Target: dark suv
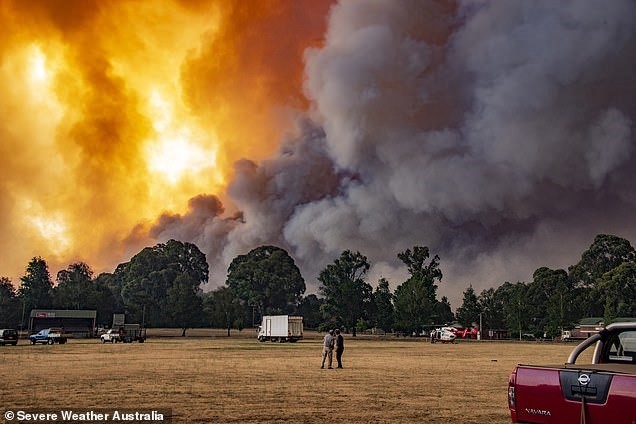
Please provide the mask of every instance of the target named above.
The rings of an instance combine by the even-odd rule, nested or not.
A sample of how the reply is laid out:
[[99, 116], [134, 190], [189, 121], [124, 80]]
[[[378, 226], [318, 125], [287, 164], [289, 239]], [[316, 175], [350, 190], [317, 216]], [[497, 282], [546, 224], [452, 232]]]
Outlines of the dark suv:
[[18, 332], [14, 329], [0, 329], [0, 345], [11, 344], [15, 346], [18, 342]]

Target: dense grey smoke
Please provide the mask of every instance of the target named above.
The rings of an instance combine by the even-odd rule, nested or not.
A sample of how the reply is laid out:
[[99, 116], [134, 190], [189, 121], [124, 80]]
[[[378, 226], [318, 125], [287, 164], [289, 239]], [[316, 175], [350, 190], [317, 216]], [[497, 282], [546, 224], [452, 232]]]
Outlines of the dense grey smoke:
[[440, 256], [444, 278], [439, 290], [457, 307], [463, 290], [471, 283], [477, 292], [507, 281], [528, 280], [538, 266], [565, 267], [575, 263], [597, 233], [611, 233], [634, 240], [636, 235], [633, 219], [636, 203], [636, 171], [634, 125], [636, 114], [636, 4], [632, 1], [516, 1], [451, 3], [412, 1], [345, 1], [333, 7], [323, 48], [306, 51], [306, 94], [313, 106], [297, 137], [284, 142], [277, 156], [257, 164], [247, 160], [237, 163], [235, 177], [228, 191], [241, 216], [227, 218], [218, 199], [195, 198], [187, 215], [162, 218], [153, 231], [157, 238], [181, 237], [197, 243], [206, 253], [212, 269], [211, 286], [223, 284], [230, 259], [262, 244], [271, 242], [289, 250], [306, 278], [310, 291], [315, 291], [317, 272], [347, 249], [360, 250], [375, 265], [368, 280], [373, 286], [382, 274], [395, 286], [403, 281], [405, 271], [395, 254], [415, 245], [425, 245]]

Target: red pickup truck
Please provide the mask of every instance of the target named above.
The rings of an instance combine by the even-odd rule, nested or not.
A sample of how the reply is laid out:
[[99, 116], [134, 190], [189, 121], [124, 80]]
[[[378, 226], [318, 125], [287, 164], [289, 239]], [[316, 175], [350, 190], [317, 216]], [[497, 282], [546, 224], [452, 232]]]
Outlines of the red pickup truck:
[[[518, 365], [509, 377], [508, 392], [508, 405], [513, 423], [525, 423], [594, 424], [598, 423], [629, 424], [636, 424], [636, 322], [611, 324], [599, 332], [581, 343], [573, 350], [565, 364], [550, 366]], [[577, 364], [576, 361], [582, 352], [593, 347], [592, 364]]]

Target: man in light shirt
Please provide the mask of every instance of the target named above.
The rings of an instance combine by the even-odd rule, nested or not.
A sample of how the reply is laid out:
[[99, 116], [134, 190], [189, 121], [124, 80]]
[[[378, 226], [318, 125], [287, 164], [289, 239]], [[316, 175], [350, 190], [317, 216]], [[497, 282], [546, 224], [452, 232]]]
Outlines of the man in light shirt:
[[335, 339], [333, 335], [333, 330], [329, 330], [329, 332], [324, 336], [323, 343], [323, 353], [321, 369], [323, 369], [325, 364], [325, 360], [328, 359], [328, 369], [332, 369], [333, 352]]

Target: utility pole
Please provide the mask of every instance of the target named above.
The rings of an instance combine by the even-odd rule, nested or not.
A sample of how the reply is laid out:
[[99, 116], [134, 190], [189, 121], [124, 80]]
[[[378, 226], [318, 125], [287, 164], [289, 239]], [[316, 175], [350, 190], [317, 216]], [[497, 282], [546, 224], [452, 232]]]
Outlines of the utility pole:
[[25, 309], [26, 303], [25, 299], [22, 299], [22, 304], [23, 308], [22, 309], [21, 326], [21, 330], [24, 331], [24, 323]]
[[522, 300], [518, 299], [518, 311], [519, 337], [520, 342], [522, 339], [522, 335], [521, 316], [521, 301]]
[[479, 329], [477, 337], [478, 337], [478, 340], [481, 340], [482, 338], [482, 333], [483, 329], [482, 322], [482, 314], [480, 311], [479, 316]]

